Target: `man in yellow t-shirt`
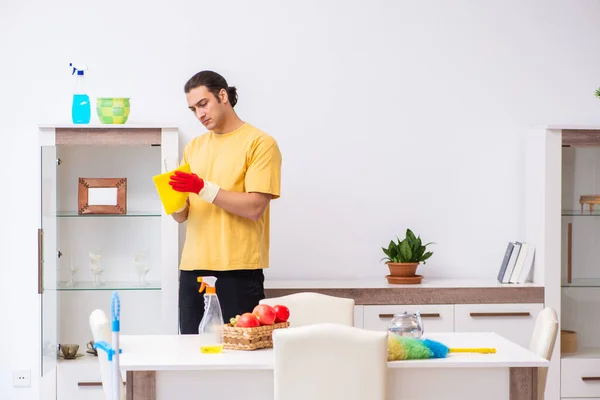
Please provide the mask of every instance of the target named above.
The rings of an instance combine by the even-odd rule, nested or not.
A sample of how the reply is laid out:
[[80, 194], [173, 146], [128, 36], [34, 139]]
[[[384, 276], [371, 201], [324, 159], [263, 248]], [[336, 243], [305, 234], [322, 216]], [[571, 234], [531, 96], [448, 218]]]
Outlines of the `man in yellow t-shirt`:
[[172, 216], [179, 224], [187, 221], [186, 238], [181, 258], [179, 288], [180, 334], [196, 334], [204, 312], [204, 302], [197, 280], [198, 276], [213, 276], [217, 277], [216, 288], [225, 321], [252, 310], [265, 295], [263, 269], [269, 267], [270, 225], [270, 200], [280, 197], [280, 189], [282, 157], [277, 143], [274, 138], [239, 118], [233, 108], [237, 101], [237, 89], [229, 86], [222, 76], [212, 71], [201, 71], [188, 80], [184, 88], [189, 108], [208, 131], [192, 140], [184, 148], [182, 164], [190, 163], [191, 174], [177, 171], [171, 178], [170, 183], [174, 190], [190, 193], [187, 204]]

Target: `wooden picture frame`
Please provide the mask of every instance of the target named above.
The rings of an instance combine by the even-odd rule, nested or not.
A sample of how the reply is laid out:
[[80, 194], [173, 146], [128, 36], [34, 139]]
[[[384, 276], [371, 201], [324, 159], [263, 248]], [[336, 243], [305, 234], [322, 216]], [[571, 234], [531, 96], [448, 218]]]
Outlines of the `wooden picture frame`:
[[80, 177], [78, 187], [78, 214], [126, 214], [127, 210], [127, 178], [84, 178]]

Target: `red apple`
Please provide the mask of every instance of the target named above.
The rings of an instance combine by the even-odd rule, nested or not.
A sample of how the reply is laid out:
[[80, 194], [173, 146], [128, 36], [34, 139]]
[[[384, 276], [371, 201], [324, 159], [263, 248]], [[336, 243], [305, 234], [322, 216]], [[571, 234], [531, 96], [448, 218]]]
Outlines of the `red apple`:
[[252, 313], [257, 317], [261, 325], [271, 325], [275, 322], [276, 314], [274, 308], [266, 304], [258, 304], [254, 309]]
[[279, 323], [288, 321], [290, 314], [289, 308], [284, 305], [276, 305], [272, 308], [274, 308], [276, 314], [275, 323]]
[[243, 314], [237, 319], [237, 321], [235, 325], [237, 327], [259, 327], [260, 323], [258, 319], [254, 314], [248, 312]]

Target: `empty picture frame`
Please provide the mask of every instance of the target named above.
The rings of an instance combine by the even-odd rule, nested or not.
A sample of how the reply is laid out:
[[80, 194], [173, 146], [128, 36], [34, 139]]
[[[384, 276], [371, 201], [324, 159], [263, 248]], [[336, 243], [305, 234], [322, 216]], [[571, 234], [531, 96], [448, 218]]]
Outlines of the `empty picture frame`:
[[127, 210], [126, 204], [127, 192], [127, 178], [80, 178], [78, 188], [78, 214], [126, 214]]

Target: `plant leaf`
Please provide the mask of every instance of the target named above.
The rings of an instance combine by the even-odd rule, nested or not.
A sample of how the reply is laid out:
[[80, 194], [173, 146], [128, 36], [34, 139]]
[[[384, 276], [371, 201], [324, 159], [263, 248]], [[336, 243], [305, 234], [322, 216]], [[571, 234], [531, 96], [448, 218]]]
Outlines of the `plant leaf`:
[[417, 253], [419, 250], [421, 246], [421, 242], [420, 238], [416, 238], [412, 246], [412, 249], [413, 253]]
[[392, 241], [391, 241], [388, 249], [389, 253], [389, 256], [392, 261], [396, 259], [399, 253], [399, 249], [397, 245], [397, 244]]
[[418, 250], [416, 251], [415, 258], [418, 261], [422, 261], [422, 257], [426, 249], [425, 246], [420, 246]]
[[407, 240], [401, 241], [400, 248], [401, 262], [409, 262], [411, 261], [413, 256], [411, 248]]
[[406, 238], [410, 239], [409, 240], [410, 245], [411, 244], [415, 242], [417, 238], [415, 236], [413, 232], [409, 229], [407, 229], [406, 232]]
[[426, 263], [425, 261], [431, 257], [433, 253], [434, 252], [428, 252], [424, 254], [421, 258], [422, 262], [425, 263]]

